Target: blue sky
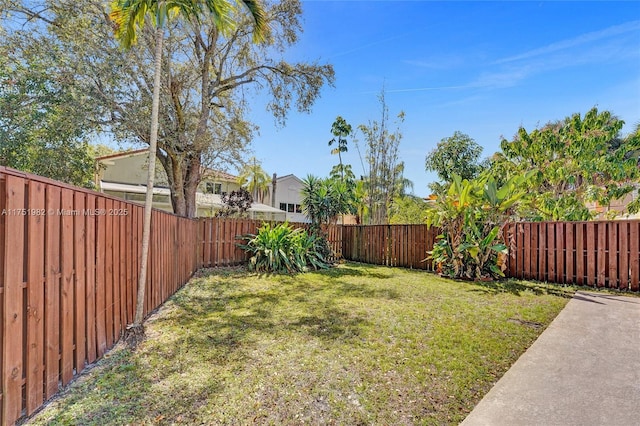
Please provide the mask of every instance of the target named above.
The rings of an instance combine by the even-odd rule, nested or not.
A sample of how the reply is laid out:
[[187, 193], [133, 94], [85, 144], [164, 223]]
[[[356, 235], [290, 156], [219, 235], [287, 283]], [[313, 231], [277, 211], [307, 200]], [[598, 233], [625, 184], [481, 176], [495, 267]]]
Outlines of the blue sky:
[[[253, 143], [254, 153], [268, 173], [327, 176], [338, 157], [330, 154], [331, 125], [339, 114], [355, 127], [380, 118], [380, 105], [377, 98], [384, 84], [391, 117], [403, 110], [407, 116], [400, 128], [404, 136], [400, 146], [400, 155], [406, 166], [405, 176], [414, 182], [416, 195], [428, 196], [427, 184], [437, 179], [434, 174], [425, 172], [424, 157], [442, 139], [458, 131], [468, 134], [484, 147], [484, 157], [498, 151], [502, 135], [509, 140], [522, 125], [527, 131], [578, 112], [583, 114], [593, 107], [611, 111], [626, 122], [624, 133], [640, 120], [640, 2], [584, 1], [556, 2], [490, 1], [303, 1], [304, 32], [299, 43], [287, 55], [287, 60], [332, 63], [336, 73], [335, 88], [325, 87], [311, 114], [291, 112], [284, 128], [277, 128], [272, 117], [256, 104], [250, 116], [261, 128]], [[358, 155], [352, 140], [344, 162], [352, 164], [356, 175], [363, 174]]]

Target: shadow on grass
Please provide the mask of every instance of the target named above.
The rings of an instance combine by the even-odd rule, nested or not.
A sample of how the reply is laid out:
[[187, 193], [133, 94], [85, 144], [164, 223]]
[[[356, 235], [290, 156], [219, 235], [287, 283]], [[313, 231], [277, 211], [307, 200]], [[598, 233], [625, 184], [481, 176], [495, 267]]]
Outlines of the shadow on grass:
[[507, 280], [480, 282], [468, 282], [476, 287], [472, 291], [490, 294], [510, 293], [516, 296], [520, 296], [525, 292], [531, 292], [537, 296], [548, 295], [556, 296], [564, 298], [571, 298], [576, 289], [572, 287], [565, 287], [558, 285], [538, 283], [529, 281], [524, 282], [512, 279]]
[[[160, 328], [164, 326], [188, 330], [184, 333], [178, 331], [171, 345], [175, 347], [211, 347], [217, 362], [223, 362], [225, 358], [242, 356], [238, 353], [251, 347], [256, 336], [271, 335], [280, 337], [298, 333], [328, 341], [335, 340], [344, 341], [359, 334], [359, 329], [366, 325], [366, 318], [339, 305], [340, 299], [348, 297], [390, 299], [401, 297], [392, 289], [375, 289], [341, 280], [340, 277], [358, 275], [370, 276], [351, 268], [342, 267], [334, 270], [312, 272], [304, 279], [297, 276], [261, 276], [246, 274], [220, 274], [213, 270], [199, 278], [202, 282], [194, 283], [198, 290], [184, 292], [174, 296], [172, 302], [177, 308], [168, 315], [160, 317], [154, 321]], [[245, 284], [246, 279], [264, 281], [264, 286], [253, 286]], [[172, 356], [171, 350], [165, 349], [168, 356]]]
[[339, 278], [340, 277], [358, 277], [376, 279], [387, 279], [392, 278], [395, 276], [392, 272], [386, 273], [380, 272], [381, 266], [356, 263], [351, 263], [347, 264], [343, 264], [338, 267], [322, 271], [321, 272], [327, 276]]

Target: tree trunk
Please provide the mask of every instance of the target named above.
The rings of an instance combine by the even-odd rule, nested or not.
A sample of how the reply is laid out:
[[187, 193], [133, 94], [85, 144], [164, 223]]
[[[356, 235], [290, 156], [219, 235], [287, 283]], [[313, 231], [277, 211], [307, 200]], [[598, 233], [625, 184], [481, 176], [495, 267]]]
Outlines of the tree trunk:
[[196, 197], [197, 189], [201, 179], [201, 160], [199, 155], [192, 155], [189, 161], [186, 175], [185, 176], [184, 195], [186, 211], [185, 217], [193, 218], [197, 216], [197, 202]]
[[154, 82], [149, 152], [148, 165], [147, 188], [144, 211], [143, 233], [142, 237], [140, 267], [136, 308], [134, 323], [128, 326], [129, 333], [126, 340], [135, 345], [144, 335], [144, 329], [143, 325], [144, 315], [144, 304], [146, 293], [146, 282], [149, 252], [152, 210], [153, 192], [155, 172], [156, 153], [158, 134], [161, 67], [163, 36], [163, 31], [161, 27], [156, 28], [156, 38], [154, 72]]

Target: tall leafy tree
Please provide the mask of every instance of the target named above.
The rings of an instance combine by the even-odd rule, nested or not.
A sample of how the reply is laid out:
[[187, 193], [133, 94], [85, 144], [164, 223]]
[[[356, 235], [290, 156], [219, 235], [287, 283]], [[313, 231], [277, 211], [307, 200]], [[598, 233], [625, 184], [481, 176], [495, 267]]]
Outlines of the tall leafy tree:
[[[303, 112], [309, 112], [324, 85], [334, 83], [334, 72], [330, 65], [313, 62], [290, 62], [285, 59], [286, 51], [297, 42], [301, 31], [301, 3], [297, 0], [284, 0], [265, 4], [264, 18], [269, 28], [262, 44], [253, 43], [255, 22], [249, 14], [237, 10], [232, 16], [236, 25], [228, 32], [221, 32], [210, 14], [204, 14], [200, 20], [166, 20], [164, 34], [158, 134], [156, 156], [166, 172], [174, 213], [192, 218], [197, 212], [196, 191], [206, 169], [224, 170], [241, 165], [249, 152], [248, 147], [257, 127], [246, 119], [247, 112], [256, 105], [251, 95], [256, 91], [265, 91], [269, 96], [267, 108], [274, 116], [278, 125], [283, 125], [289, 110], [294, 107]], [[110, 133], [116, 140], [149, 146], [152, 102], [155, 31], [149, 24], [138, 32], [136, 49], [122, 50], [113, 37], [113, 23], [106, 18], [104, 2], [100, 0], [0, 0], [0, 12], [5, 6], [21, 10], [22, 19], [14, 26], [30, 32], [36, 26], [42, 27], [47, 39], [42, 44], [58, 44], [68, 59], [64, 64], [74, 78], [70, 79], [77, 93], [85, 94], [91, 101], [90, 108], [78, 108], [88, 119]], [[56, 68], [51, 68], [49, 74], [52, 82], [62, 73]], [[0, 46], [6, 41], [0, 36]], [[21, 48], [12, 43], [9, 48]]]
[[364, 180], [366, 188], [368, 205], [368, 224], [387, 224], [389, 219], [389, 209], [395, 197], [401, 193], [409, 182], [403, 178], [404, 165], [399, 158], [399, 145], [402, 138], [399, 126], [404, 120], [404, 113], [400, 111], [396, 129], [392, 132], [389, 128], [389, 114], [383, 90], [379, 97], [381, 105], [381, 116], [380, 121], [370, 121], [368, 125], [360, 125], [359, 129], [363, 134], [366, 145], [367, 175]]
[[[0, 165], [6, 166], [80, 186], [91, 187], [93, 183], [93, 159], [89, 154], [89, 140], [97, 128], [84, 115], [77, 112], [92, 109], [87, 97], [72, 89], [73, 73], [64, 65], [67, 58], [58, 45], [46, 43], [39, 31], [9, 30], [3, 23], [9, 24], [14, 19], [9, 12], [0, 10], [0, 86]], [[49, 70], [54, 66], [60, 71], [55, 79], [50, 79]]]
[[331, 154], [337, 154], [339, 158], [339, 164], [338, 168], [341, 178], [344, 179], [344, 169], [345, 167], [342, 161], [342, 153], [348, 152], [348, 143], [347, 136], [351, 135], [353, 131], [351, 125], [347, 123], [345, 119], [340, 116], [338, 116], [332, 125], [331, 132], [334, 136], [328, 143], [329, 146], [336, 146], [331, 150]]
[[606, 205], [611, 199], [621, 198], [633, 190], [640, 178], [637, 159], [633, 157], [634, 147], [633, 142], [621, 141], [619, 134], [624, 122], [607, 111], [600, 112], [595, 107], [583, 115], [575, 114], [561, 121], [550, 123], [541, 128], [528, 132], [522, 127], [512, 141], [502, 140], [502, 151], [492, 158], [492, 167], [496, 173], [506, 177], [515, 176], [528, 171], [535, 171], [535, 177], [530, 184], [529, 191], [531, 195], [522, 214], [529, 219], [540, 220], [589, 220], [592, 215], [586, 203], [596, 201]]
[[473, 179], [477, 177], [482, 168], [479, 162], [480, 156], [483, 149], [476, 141], [466, 134], [456, 131], [452, 136], [442, 139], [432, 151], [426, 156], [425, 165], [426, 171], [435, 171], [440, 181], [429, 184], [429, 187], [434, 193], [439, 194], [443, 193], [451, 182], [454, 175], [460, 176], [463, 179]]
[[[165, 22], [171, 18], [179, 16], [184, 19], [198, 22], [204, 13], [210, 14], [219, 29], [226, 30], [232, 26], [234, 6], [226, 0], [193, 1], [189, 0], [115, 0], [112, 4], [111, 18], [115, 24], [115, 35], [125, 48], [129, 48], [136, 43], [138, 31], [144, 26], [145, 20], [149, 19], [154, 24], [155, 32], [154, 70], [152, 107], [149, 140], [148, 172], [143, 231], [141, 247], [141, 261], [136, 310], [134, 322], [130, 327], [134, 336], [144, 331], [142, 327], [150, 233], [156, 152], [158, 136], [163, 44]], [[266, 29], [262, 8], [255, 0], [241, 0], [247, 7], [256, 23], [256, 40], [262, 38]]]

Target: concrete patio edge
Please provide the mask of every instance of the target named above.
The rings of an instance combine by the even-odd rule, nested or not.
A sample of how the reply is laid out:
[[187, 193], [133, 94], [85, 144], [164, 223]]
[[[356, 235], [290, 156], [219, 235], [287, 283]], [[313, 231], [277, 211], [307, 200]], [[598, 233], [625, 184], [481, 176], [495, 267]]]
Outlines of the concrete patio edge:
[[494, 386], [461, 424], [465, 426], [570, 425], [605, 425], [622, 426], [640, 425], [640, 298], [578, 291], [552, 323]]

